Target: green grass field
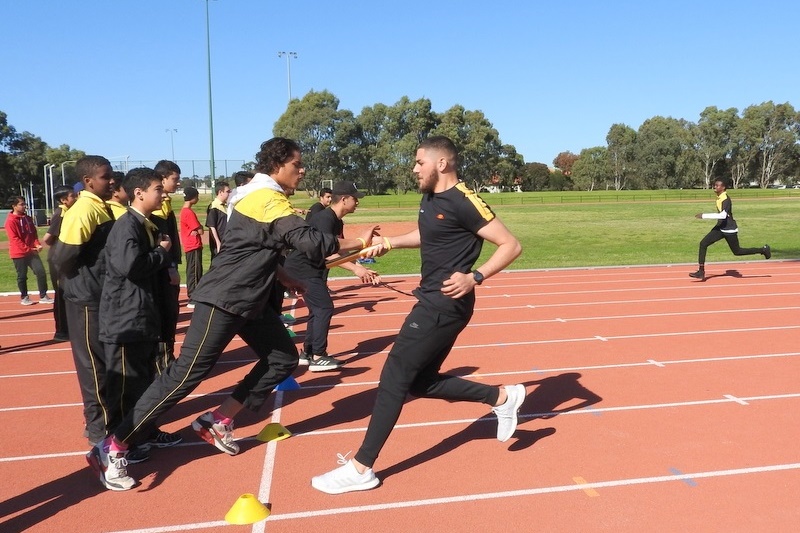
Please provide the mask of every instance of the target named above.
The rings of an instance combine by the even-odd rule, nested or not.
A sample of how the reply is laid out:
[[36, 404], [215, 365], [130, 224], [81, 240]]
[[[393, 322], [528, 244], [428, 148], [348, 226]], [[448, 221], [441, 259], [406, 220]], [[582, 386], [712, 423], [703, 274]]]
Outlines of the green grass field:
[[[510, 193], [481, 195], [523, 244], [523, 255], [510, 267], [516, 269], [683, 263], [695, 265], [699, 241], [713, 225], [713, 221], [694, 219], [694, 213], [714, 211], [713, 192], [707, 191], [604, 191], [595, 193]], [[771, 245], [774, 259], [800, 259], [800, 240], [797, 233], [800, 222], [800, 190], [738, 190], [730, 192], [734, 202], [734, 213], [740, 228], [740, 242], [743, 247], [759, 247], [766, 243]], [[367, 197], [361, 200], [359, 210], [345, 218], [345, 224], [402, 222], [415, 221], [419, 194]], [[396, 250], [378, 259], [375, 268], [382, 274], [419, 273], [418, 250]], [[17, 291], [14, 268], [6, 251], [0, 258], [0, 292]], [[709, 248], [707, 262], [734, 260], [733, 256], [723, 241]], [[308, 207], [316, 201], [299, 195], [292, 198], [297, 207]], [[205, 197], [195, 209], [202, 222], [210, 199]], [[334, 269], [332, 276], [351, 275], [343, 269]], [[180, 210], [182, 197], [175, 194], [174, 208]], [[484, 246], [484, 257], [492, 252], [493, 247], [488, 244]], [[29, 275], [29, 291], [35, 287], [35, 280]], [[206, 249], [204, 260], [208, 269], [209, 255]], [[47, 229], [40, 227], [40, 238]], [[3, 231], [0, 242], [7, 240]]]

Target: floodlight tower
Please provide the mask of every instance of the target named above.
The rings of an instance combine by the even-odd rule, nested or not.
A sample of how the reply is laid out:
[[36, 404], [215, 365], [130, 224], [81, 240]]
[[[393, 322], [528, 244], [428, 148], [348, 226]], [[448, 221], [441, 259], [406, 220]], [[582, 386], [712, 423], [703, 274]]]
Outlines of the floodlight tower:
[[171, 151], [172, 161], [175, 162], [174, 143], [174, 133], [178, 133], [178, 130], [173, 128], [168, 128], [164, 131], [170, 134], [171, 146]]
[[288, 91], [288, 95], [289, 101], [290, 103], [292, 98], [291, 89], [291, 66], [290, 66], [292, 57], [297, 60], [298, 56], [297, 52], [289, 51], [291, 52], [279, 51], [278, 53], [278, 57], [286, 57], [287, 65], [287, 73]]
[[206, 0], [206, 26], [207, 48], [207, 61], [208, 83], [208, 96], [209, 118], [210, 150], [210, 176], [213, 183], [215, 179], [214, 138], [213, 127], [212, 88], [211, 65], [210, 31], [209, 12], [209, 0]]

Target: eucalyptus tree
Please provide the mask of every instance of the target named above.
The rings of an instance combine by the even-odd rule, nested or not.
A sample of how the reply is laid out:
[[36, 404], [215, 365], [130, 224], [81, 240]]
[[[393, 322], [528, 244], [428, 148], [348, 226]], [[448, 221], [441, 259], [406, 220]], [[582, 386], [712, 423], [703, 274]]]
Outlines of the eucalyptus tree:
[[518, 153], [513, 145], [503, 144], [500, 148], [499, 160], [495, 169], [495, 173], [500, 176], [502, 185], [506, 187], [512, 187], [518, 185], [523, 186], [523, 178], [522, 178], [524, 163], [524, 157]]
[[339, 179], [346, 169], [346, 162], [342, 161], [341, 148], [341, 136], [337, 138], [336, 133], [344, 124], [355, 120], [350, 110], [339, 110], [339, 99], [328, 91], [311, 91], [302, 98], [292, 100], [284, 113], [276, 122], [273, 128], [273, 135], [294, 139], [301, 147], [306, 168], [304, 183], [306, 189], [316, 190], [320, 188], [323, 179]]
[[733, 135], [738, 119], [738, 109], [732, 108], [721, 110], [715, 106], [710, 106], [701, 111], [700, 118], [694, 131], [695, 145], [702, 166], [703, 182], [704, 188], [709, 188], [715, 178], [715, 173], [720, 163], [724, 161], [731, 153], [733, 149]]
[[612, 125], [606, 137], [607, 149], [607, 154], [609, 162], [609, 168], [613, 181], [614, 190], [622, 190], [627, 186], [634, 173], [636, 158], [635, 146], [636, 140], [636, 130], [624, 124], [619, 123]]
[[743, 113], [743, 119], [753, 123], [755, 132], [759, 132], [758, 141], [757, 180], [761, 188], [766, 188], [777, 179], [787, 177], [787, 172], [795, 166], [792, 158], [796, 152], [795, 147], [798, 141], [797, 130], [797, 113], [789, 103], [777, 104], [769, 101], [759, 105], [746, 108]]
[[612, 172], [609, 164], [608, 151], [607, 147], [603, 146], [599, 146], [582, 150], [577, 160], [576, 159], [572, 166], [571, 176], [574, 187], [581, 190], [592, 191], [606, 183], [610, 183], [612, 179]]
[[547, 165], [543, 163], [534, 162], [530, 163], [525, 163], [521, 169], [522, 185], [523, 190], [528, 191], [544, 190], [547, 188], [550, 176], [550, 171]]
[[413, 101], [404, 96], [387, 110], [386, 136], [384, 148], [390, 165], [388, 170], [389, 176], [401, 193], [416, 189], [418, 185], [413, 171], [416, 155], [416, 148], [421, 141], [430, 135], [438, 123], [437, 115], [432, 111], [430, 99], [424, 98]]
[[645, 188], [656, 189], [670, 188], [674, 189], [681, 188], [684, 184], [684, 178], [681, 174], [686, 166], [686, 156], [682, 153], [686, 148], [687, 135], [685, 125], [685, 121], [681, 121], [671, 118], [656, 116], [645, 121], [638, 130], [636, 140], [636, 151], [637, 167]]
[[481, 184], [485, 183], [497, 170], [503, 155], [501, 142], [497, 131], [481, 111], [469, 111], [460, 105], [455, 105], [439, 116], [439, 124], [432, 133], [446, 136], [452, 140], [458, 149], [460, 154], [459, 175], [462, 180], [477, 190]]

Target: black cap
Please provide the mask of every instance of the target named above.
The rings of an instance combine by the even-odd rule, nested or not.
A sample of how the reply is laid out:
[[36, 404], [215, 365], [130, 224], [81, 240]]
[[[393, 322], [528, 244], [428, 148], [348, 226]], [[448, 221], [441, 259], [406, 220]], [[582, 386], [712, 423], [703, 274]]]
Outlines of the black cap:
[[196, 188], [189, 186], [183, 189], [184, 200], [191, 200], [199, 197], [199, 192]]
[[332, 194], [340, 196], [352, 196], [356, 198], [363, 198], [365, 195], [365, 193], [358, 191], [355, 185], [352, 181], [341, 181], [335, 183], [332, 189]]

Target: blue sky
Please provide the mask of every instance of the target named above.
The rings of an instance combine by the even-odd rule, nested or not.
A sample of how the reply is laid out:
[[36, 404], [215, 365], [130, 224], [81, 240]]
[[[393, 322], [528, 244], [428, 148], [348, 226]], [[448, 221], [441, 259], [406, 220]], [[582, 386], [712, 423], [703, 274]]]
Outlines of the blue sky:
[[[311, 90], [328, 90], [340, 98], [340, 107], [355, 112], [378, 103], [393, 104], [403, 97], [431, 99], [433, 109], [440, 113], [456, 104], [482, 112], [498, 131], [502, 142], [514, 145], [527, 161], [550, 164], [558, 153], [603, 145], [610, 125], [622, 122], [636, 129], [648, 118], [658, 115], [697, 121], [705, 106], [742, 108], [770, 100], [797, 106], [800, 83], [796, 23], [800, 18], [800, 4], [795, 0], [734, 1], [532, 1], [322, 1], [212, 0], [210, 6], [215, 159], [251, 160], [285, 109], [288, 97], [286, 60], [277, 51], [298, 52], [291, 64], [292, 95], [299, 98]], [[82, 0], [78, 2], [31, 0], [0, 0], [0, 32], [7, 47], [0, 59], [0, 108], [17, 131], [30, 131], [54, 147], [62, 144], [115, 159], [150, 160], [172, 157], [171, 136], [176, 160], [209, 159], [205, 0]]]

